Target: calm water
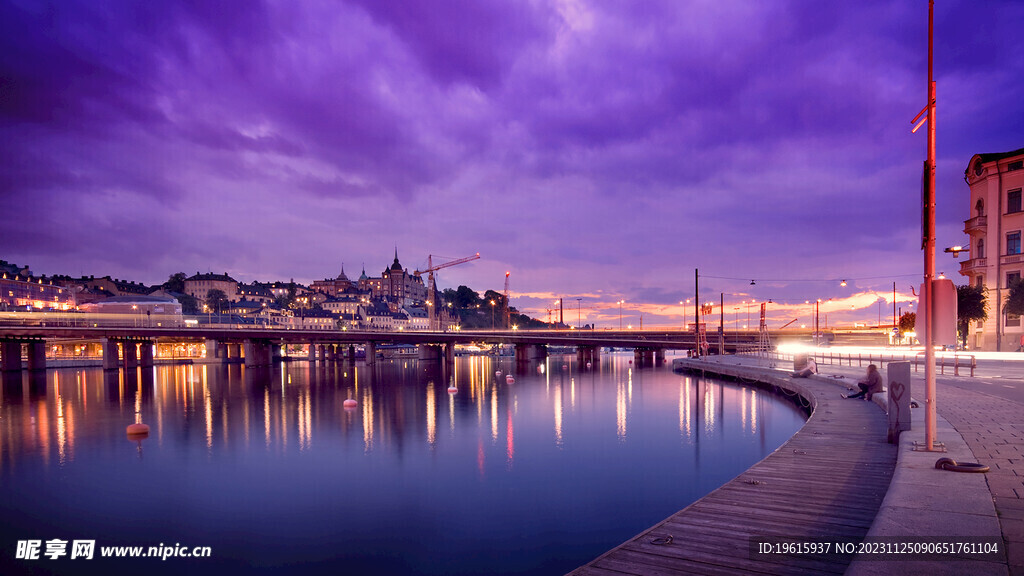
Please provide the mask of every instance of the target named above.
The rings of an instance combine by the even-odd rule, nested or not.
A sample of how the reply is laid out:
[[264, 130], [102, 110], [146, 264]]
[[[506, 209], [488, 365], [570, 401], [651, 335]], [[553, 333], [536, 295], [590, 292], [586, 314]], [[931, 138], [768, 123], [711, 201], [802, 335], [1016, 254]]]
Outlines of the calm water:
[[[0, 403], [0, 573], [83, 573], [98, 570], [201, 574], [226, 571], [367, 574], [562, 574], [612, 548], [724, 483], [778, 447], [803, 424], [804, 415], [788, 403], [757, 389], [674, 374], [669, 367], [633, 369], [630, 355], [606, 355], [597, 369], [580, 371], [572, 358], [551, 357], [544, 367], [521, 368], [512, 385], [494, 371], [515, 372], [512, 359], [459, 358], [452, 377], [459, 392], [448, 394], [449, 379], [436, 364], [387, 360], [371, 370], [361, 364], [311, 368], [304, 361], [256, 371], [242, 367], [182, 366], [106, 374], [99, 369], [51, 370], [42, 378], [6, 375]], [[95, 539], [97, 557], [104, 546], [210, 546], [211, 558], [15, 560], [17, 540]], [[128, 440], [125, 430], [138, 412], [152, 430], [144, 441]], [[354, 410], [342, 406], [347, 397], [360, 401]]]

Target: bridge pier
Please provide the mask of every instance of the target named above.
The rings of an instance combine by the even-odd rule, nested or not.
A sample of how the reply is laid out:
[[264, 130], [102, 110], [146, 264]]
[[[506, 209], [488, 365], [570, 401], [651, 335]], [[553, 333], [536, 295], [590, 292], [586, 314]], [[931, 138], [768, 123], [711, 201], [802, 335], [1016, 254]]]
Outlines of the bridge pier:
[[313, 342], [308, 343], [308, 348], [307, 359], [310, 364], [315, 364], [316, 360], [316, 346]]
[[322, 344], [318, 344], [320, 345], [316, 345], [317, 351], [317, 360], [322, 363], [326, 363], [327, 357], [326, 359], [327, 350], [326, 345]]
[[445, 363], [452, 366], [455, 362], [455, 343], [448, 343], [444, 345]]
[[274, 343], [270, 345], [271, 355], [271, 362], [276, 363], [283, 361], [283, 345]]
[[102, 355], [103, 360], [102, 365], [104, 370], [117, 370], [119, 367], [118, 343], [117, 340], [106, 338], [101, 339]]
[[540, 344], [515, 344], [515, 358], [516, 362], [522, 362], [541, 361], [547, 358], [547, 349], [546, 345]]
[[126, 340], [121, 342], [122, 350], [122, 356], [123, 364], [126, 369], [132, 369], [138, 367], [138, 356], [136, 342]]
[[356, 359], [356, 350], [355, 346], [350, 344], [348, 348], [348, 358], [347, 356], [348, 361], [354, 363]]
[[579, 345], [577, 348], [577, 361], [580, 366], [585, 366], [588, 362], [597, 365], [600, 361], [600, 347]]
[[226, 343], [227, 361], [229, 362], [236, 363], [241, 360], [241, 348], [242, 346], [238, 343]]
[[366, 349], [365, 358], [365, 364], [369, 366], [370, 365], [374, 365], [376, 362], [376, 343], [372, 341], [366, 342], [365, 351]]
[[420, 344], [418, 347], [418, 358], [422, 361], [429, 361], [433, 362], [440, 361], [443, 353], [441, 347], [437, 345], [427, 344]]
[[249, 367], [262, 366], [270, 365], [270, 343], [263, 340], [250, 339], [245, 341], [244, 346], [244, 358], [245, 366]]
[[140, 343], [140, 359], [139, 357], [140, 366], [144, 368], [149, 368], [154, 366], [154, 359], [153, 342], [151, 341], [145, 340]]
[[636, 348], [634, 351], [634, 366], [640, 367], [653, 365], [654, 361], [654, 350], [645, 348]]
[[22, 347], [20, 341], [4, 340], [0, 349], [0, 354], [2, 354], [2, 370], [6, 372], [21, 371], [22, 367]]
[[207, 362], [225, 364], [227, 360], [227, 346], [223, 342], [211, 339], [205, 340], [206, 356]]
[[654, 356], [655, 365], [659, 366], [665, 363], [665, 359], [666, 353], [665, 349], [659, 348], [654, 350], [655, 358]]
[[27, 367], [29, 371], [33, 371], [46, 370], [46, 346], [45, 342], [26, 342], [27, 354]]

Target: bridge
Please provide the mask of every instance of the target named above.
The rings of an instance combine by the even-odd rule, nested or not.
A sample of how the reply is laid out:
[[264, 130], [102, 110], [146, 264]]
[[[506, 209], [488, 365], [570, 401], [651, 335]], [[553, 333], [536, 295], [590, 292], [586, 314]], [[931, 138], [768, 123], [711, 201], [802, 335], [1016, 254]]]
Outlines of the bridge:
[[[218, 326], [183, 327], [92, 326], [9, 325], [0, 327], [0, 367], [4, 371], [22, 370], [25, 356], [28, 370], [45, 370], [47, 343], [90, 342], [100, 352], [103, 369], [154, 365], [154, 344], [159, 342], [202, 343], [205, 347], [204, 362], [219, 363], [242, 362], [249, 366], [268, 365], [281, 358], [282, 345], [303, 345], [308, 347], [308, 360], [325, 362], [355, 358], [357, 345], [365, 347], [365, 363], [373, 365], [378, 346], [392, 344], [417, 345], [419, 359], [454, 361], [455, 346], [479, 343], [515, 346], [516, 361], [538, 361], [547, 357], [547, 346], [575, 347], [579, 363], [600, 362], [600, 348], [629, 348], [634, 349], [637, 365], [663, 362], [665, 350], [695, 349], [695, 337], [693, 331], [673, 330], [583, 330], [413, 331], [299, 330], [251, 326], [226, 328]], [[721, 343], [717, 334], [708, 334], [713, 351], [731, 352], [758, 345], [758, 331], [725, 331]], [[798, 339], [810, 339], [807, 331], [791, 331], [786, 335]]]

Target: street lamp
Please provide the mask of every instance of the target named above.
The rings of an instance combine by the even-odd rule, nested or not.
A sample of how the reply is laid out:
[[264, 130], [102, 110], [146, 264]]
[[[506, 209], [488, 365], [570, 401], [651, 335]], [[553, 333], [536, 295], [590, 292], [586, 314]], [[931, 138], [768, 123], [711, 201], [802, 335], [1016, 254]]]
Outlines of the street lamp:
[[619, 320], [620, 328], [619, 326], [620, 332], [622, 329], [622, 305], [624, 302], [624, 300], [620, 300], [619, 302], [618, 300], [619, 308]]
[[952, 253], [954, 258], [956, 259], [960, 252], [968, 251], [968, 249], [959, 245], [945, 248], [944, 253]]
[[138, 328], [138, 322], [137, 305], [132, 304], [133, 316], [133, 322], [136, 328], [137, 326]]
[[581, 302], [582, 298], [576, 298], [578, 303], [578, 316], [577, 329], [581, 329]]
[[490, 300], [490, 304], [492, 311], [492, 332], [495, 328], [494, 321], [494, 310], [495, 302], [494, 300]]

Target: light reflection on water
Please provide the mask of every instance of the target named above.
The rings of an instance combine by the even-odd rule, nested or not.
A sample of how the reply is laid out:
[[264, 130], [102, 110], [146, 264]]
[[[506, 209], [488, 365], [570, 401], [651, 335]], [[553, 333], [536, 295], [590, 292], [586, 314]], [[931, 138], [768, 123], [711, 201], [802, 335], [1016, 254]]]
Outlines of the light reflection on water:
[[[154, 545], [172, 542], [213, 547], [214, 558], [143, 565], [148, 572], [176, 573], [293, 566], [307, 573], [483, 573], [564, 573], [631, 537], [737, 475], [780, 445], [803, 423], [803, 415], [791, 405], [759, 390], [674, 374], [668, 368], [636, 369], [625, 356], [606, 355], [592, 370], [579, 371], [573, 359], [551, 358], [545, 366], [516, 367], [511, 361], [477, 357], [459, 359], [450, 375], [434, 364], [390, 360], [372, 368], [348, 364], [312, 367], [303, 361], [260, 370], [236, 366], [182, 366], [120, 372], [86, 369], [5, 375], [0, 404], [0, 546], [6, 568], [18, 539], [93, 538], [101, 545]], [[152, 428], [149, 438], [129, 442], [124, 429], [138, 417]], [[46, 570], [71, 570], [77, 565], [47, 560]], [[113, 569], [132, 567], [132, 560], [110, 561]], [[357, 408], [344, 408], [347, 397], [358, 400]]]

